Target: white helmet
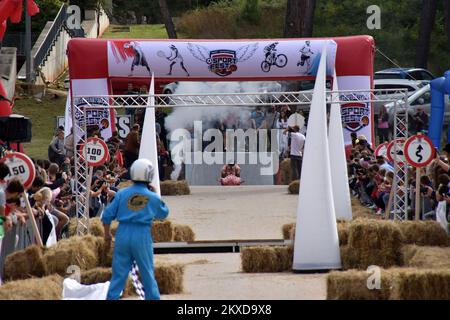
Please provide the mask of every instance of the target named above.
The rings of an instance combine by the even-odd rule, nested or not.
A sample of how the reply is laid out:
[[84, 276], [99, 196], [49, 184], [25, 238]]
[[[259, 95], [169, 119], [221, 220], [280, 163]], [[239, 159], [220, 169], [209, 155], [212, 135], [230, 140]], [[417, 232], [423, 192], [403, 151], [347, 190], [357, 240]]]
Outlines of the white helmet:
[[139, 182], [144, 182], [148, 183], [152, 182], [152, 181], [154, 174], [154, 167], [151, 161], [147, 159], [142, 158], [133, 162], [133, 163], [130, 169], [130, 176], [132, 181]]

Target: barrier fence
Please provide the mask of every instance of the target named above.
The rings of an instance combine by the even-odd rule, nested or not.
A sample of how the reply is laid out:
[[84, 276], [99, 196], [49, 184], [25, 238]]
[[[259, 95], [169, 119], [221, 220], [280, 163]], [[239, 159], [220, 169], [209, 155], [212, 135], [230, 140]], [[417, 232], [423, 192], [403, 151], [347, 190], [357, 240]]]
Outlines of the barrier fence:
[[[32, 226], [31, 221], [27, 220], [26, 224], [22, 224], [19, 222], [14, 221], [12, 229], [6, 232], [5, 231], [5, 236], [1, 239], [0, 250], [0, 279], [2, 279], [4, 275], [4, 269], [6, 257], [16, 251], [22, 250], [36, 243]], [[36, 217], [36, 221], [41, 237], [43, 236], [42, 219]]]

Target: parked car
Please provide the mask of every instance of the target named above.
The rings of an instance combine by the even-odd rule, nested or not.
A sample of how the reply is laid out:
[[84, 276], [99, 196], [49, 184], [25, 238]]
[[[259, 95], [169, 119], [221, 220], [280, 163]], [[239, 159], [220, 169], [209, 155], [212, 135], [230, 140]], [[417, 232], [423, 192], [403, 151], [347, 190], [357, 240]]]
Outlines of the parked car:
[[374, 77], [375, 80], [386, 79], [404, 79], [411, 80], [420, 81], [428, 83], [436, 77], [432, 73], [425, 69], [419, 68], [390, 68], [379, 71], [375, 72]]
[[[426, 114], [431, 115], [431, 97], [430, 84], [424, 86], [418, 90], [408, 97], [408, 112], [411, 117], [416, 113], [418, 107], [421, 107]], [[450, 117], [450, 103], [449, 99], [445, 99], [444, 123], [449, 123]], [[390, 121], [391, 125], [394, 121], [394, 101], [385, 105], [388, 112], [390, 116]], [[398, 100], [397, 110], [401, 112], [406, 110], [403, 101], [404, 100]]]
[[[394, 91], [396, 90], [406, 89], [408, 93], [408, 96], [412, 94], [424, 86], [424, 85], [421, 81], [417, 81], [402, 79], [375, 79], [374, 82], [374, 90], [380, 90], [375, 93], [380, 99], [384, 99], [397, 100], [403, 98], [403, 93]], [[373, 104], [375, 114], [378, 114], [380, 107], [387, 102], [379, 102], [375, 101]]]

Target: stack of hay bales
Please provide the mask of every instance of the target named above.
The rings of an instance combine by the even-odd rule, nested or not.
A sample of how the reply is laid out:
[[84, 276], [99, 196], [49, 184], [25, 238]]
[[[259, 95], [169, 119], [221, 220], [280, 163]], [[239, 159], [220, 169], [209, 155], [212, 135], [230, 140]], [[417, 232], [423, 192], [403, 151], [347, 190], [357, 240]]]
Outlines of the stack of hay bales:
[[291, 171], [290, 159], [289, 158], [285, 158], [280, 164], [281, 184], [286, 185], [290, 184], [292, 182]]
[[57, 274], [42, 278], [34, 278], [8, 282], [0, 286], [0, 300], [59, 300], [62, 298], [63, 278]]
[[[195, 234], [189, 226], [185, 225], [173, 224], [168, 220], [154, 220], [152, 226], [152, 234], [154, 242], [163, 242], [180, 241], [182, 242], [195, 241]], [[113, 237], [117, 231], [118, 225], [118, 221], [113, 221], [110, 229]]]
[[152, 224], [152, 233], [153, 241], [156, 242], [169, 242], [172, 240], [173, 234], [173, 230], [171, 222], [167, 220], [154, 220]]
[[175, 181], [173, 180], [165, 180], [160, 183], [161, 196], [162, 195], [167, 195], [165, 196], [176, 195], [189, 195], [190, 193], [190, 189], [188, 184], [186, 180]]
[[190, 242], [195, 241], [195, 234], [191, 228], [190, 227], [190, 226], [185, 225], [173, 224], [173, 241], [184, 242]]
[[341, 272], [335, 271], [328, 274], [327, 279], [327, 300], [385, 300], [389, 299], [391, 292], [391, 287], [393, 278], [392, 273], [382, 269], [381, 275], [380, 288], [370, 290], [368, 287], [368, 279], [371, 274], [363, 271], [348, 270], [350, 271]]
[[450, 247], [435, 247], [425, 246], [407, 245], [402, 248], [403, 264], [404, 266], [418, 268], [422, 269], [427, 268], [446, 268], [450, 270]]
[[261, 246], [259, 247], [246, 247], [241, 250], [241, 265], [243, 272], [249, 273], [258, 272], [279, 272], [291, 270], [293, 258], [293, 246]]
[[295, 180], [293, 181], [289, 184], [288, 189], [289, 194], [299, 194], [299, 180]]
[[385, 268], [387, 268], [401, 264], [401, 249], [403, 242], [403, 238], [398, 225], [388, 221], [360, 219], [356, 219], [350, 223], [348, 230], [348, 245], [341, 248], [342, 264], [344, 269], [365, 269], [371, 265], [376, 265]]
[[[100, 219], [101, 218], [95, 217], [97, 218], [91, 218], [90, 221], [89, 230], [91, 235], [100, 237], [104, 237], [104, 231], [103, 224]], [[68, 235], [69, 237], [76, 236], [77, 226], [77, 220], [76, 218], [72, 218], [69, 222], [68, 229]]]
[[[155, 270], [154, 268], [156, 282], [158, 283], [158, 287], [161, 294], [178, 294], [183, 292], [183, 288], [184, 266], [177, 264], [172, 265], [155, 263]], [[88, 285], [110, 281], [112, 276], [112, 268], [96, 268], [82, 272], [80, 282], [83, 284]], [[131, 279], [128, 279], [123, 296], [132, 296], [136, 295], [134, 287], [132, 284]]]
[[[339, 240], [340, 245], [347, 245], [348, 243], [348, 230], [350, 222], [343, 220], [338, 220], [337, 223], [338, 234]], [[282, 227], [282, 232], [284, 241], [285, 240], [294, 240], [295, 238], [295, 228], [296, 224], [294, 223], [290, 223], [288, 224], [284, 224]]]
[[398, 224], [403, 235], [405, 244], [415, 244], [421, 246], [450, 246], [450, 237], [440, 224], [435, 221], [403, 221], [398, 223]]
[[45, 265], [46, 265], [48, 274], [53, 274], [55, 273], [63, 276], [67, 274], [67, 268], [72, 265], [76, 265], [82, 270], [86, 270], [94, 268], [98, 266], [100, 262], [100, 257], [102, 249], [101, 240], [103, 239], [90, 236], [84, 237], [73, 237], [59, 241], [55, 246], [47, 249], [43, 257]]
[[450, 300], [450, 269], [421, 269], [407, 268], [403, 269], [397, 268], [385, 270], [381, 269], [381, 274], [380, 289], [374, 288], [371, 291], [368, 287], [368, 283], [375, 284], [369, 279], [370, 274], [365, 271], [358, 271], [332, 272], [327, 277], [327, 299], [348, 299], [361, 300], [365, 299], [394, 300], [416, 300], [437, 299]]
[[32, 277], [41, 277], [47, 274], [47, 267], [44, 261], [44, 248], [34, 245], [25, 249], [11, 254], [6, 257], [4, 269], [4, 280], [13, 280], [26, 279]]
[[398, 273], [394, 280], [392, 289], [390, 299], [395, 300], [450, 300], [450, 269], [406, 269], [398, 272]]

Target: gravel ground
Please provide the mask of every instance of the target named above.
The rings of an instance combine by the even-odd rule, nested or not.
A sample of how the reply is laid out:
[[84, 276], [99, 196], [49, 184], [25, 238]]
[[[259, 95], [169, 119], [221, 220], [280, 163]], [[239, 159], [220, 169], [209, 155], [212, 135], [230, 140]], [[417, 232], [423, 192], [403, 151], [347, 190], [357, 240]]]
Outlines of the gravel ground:
[[192, 254], [158, 255], [156, 259], [171, 263], [181, 263], [186, 264], [184, 280], [184, 294], [163, 295], [162, 300], [171, 300], [184, 299], [188, 300], [203, 299], [212, 299], [237, 300], [244, 299], [255, 300], [264, 299], [275, 300], [279, 299], [288, 300], [317, 300], [326, 298], [326, 274], [295, 274], [290, 272], [278, 273], [243, 273], [240, 269], [240, 255], [236, 253], [217, 253], [215, 254]]
[[[165, 196], [164, 200], [170, 208], [169, 218], [172, 222], [190, 225], [196, 234], [196, 240], [278, 239], [282, 238], [281, 228], [283, 224], [295, 222], [298, 196], [287, 194], [287, 186], [246, 186], [232, 187], [210, 186], [206, 187], [193, 186], [189, 196]], [[164, 295], [161, 299], [229, 299], [233, 300], [246, 299], [326, 299], [326, 274], [295, 274], [290, 272], [278, 273], [266, 273], [250, 274], [241, 272], [241, 263], [239, 253], [217, 253], [215, 254], [183, 254], [157, 255], [156, 260], [174, 263], [182, 263], [186, 265], [184, 281], [184, 293], [175, 295]]]
[[196, 235], [196, 240], [227, 240], [250, 239], [282, 239], [281, 228], [283, 224], [295, 222], [298, 199], [298, 196], [287, 193], [287, 186], [236, 186], [232, 187], [212, 186], [191, 186], [191, 195], [185, 196], [164, 196], [163, 198], [170, 210], [169, 218], [172, 222], [190, 225]]

